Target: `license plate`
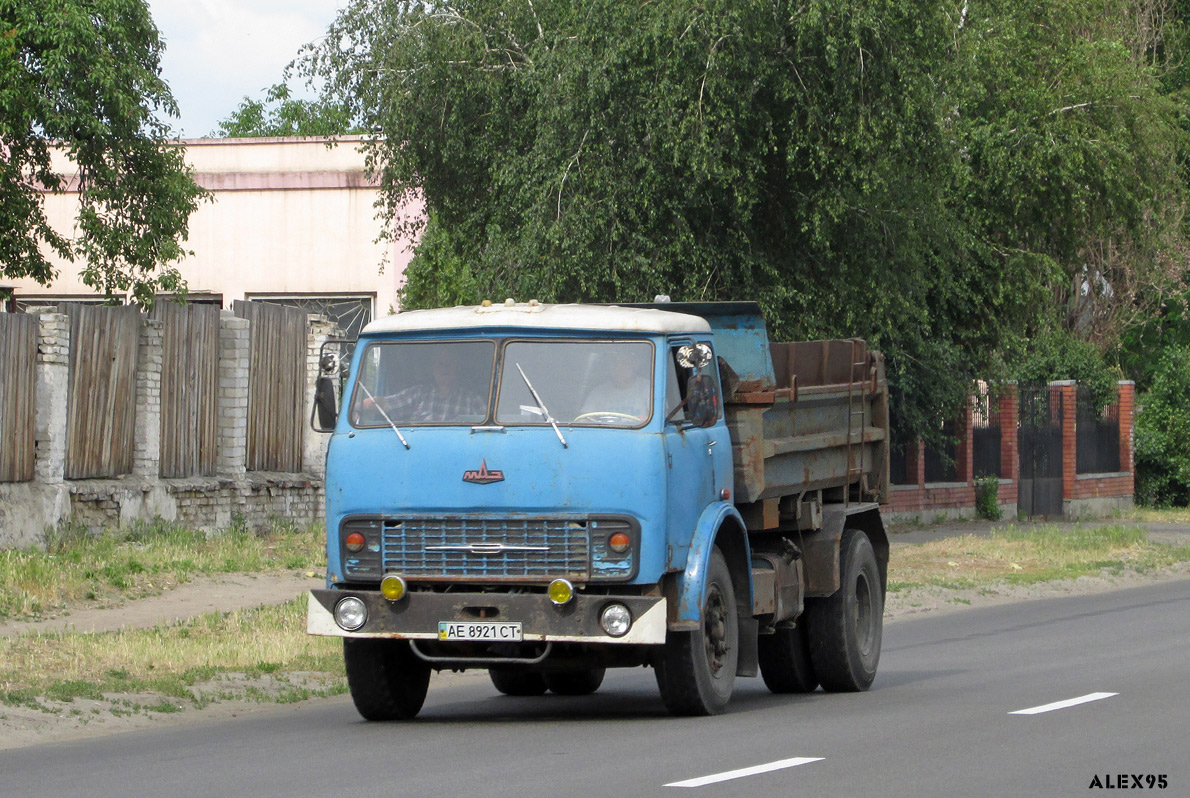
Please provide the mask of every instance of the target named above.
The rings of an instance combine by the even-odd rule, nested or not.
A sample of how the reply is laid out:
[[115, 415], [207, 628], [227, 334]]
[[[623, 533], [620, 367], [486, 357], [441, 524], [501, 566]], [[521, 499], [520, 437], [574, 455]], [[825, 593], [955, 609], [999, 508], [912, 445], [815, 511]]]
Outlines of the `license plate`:
[[446, 641], [479, 641], [502, 642], [522, 642], [522, 625], [518, 622], [501, 623], [495, 622], [440, 622], [438, 631], [439, 639]]

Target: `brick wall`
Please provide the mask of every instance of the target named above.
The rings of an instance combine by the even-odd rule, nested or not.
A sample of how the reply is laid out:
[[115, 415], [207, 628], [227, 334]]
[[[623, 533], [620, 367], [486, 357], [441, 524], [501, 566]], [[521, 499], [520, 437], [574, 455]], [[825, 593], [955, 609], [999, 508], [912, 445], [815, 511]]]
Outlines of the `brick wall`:
[[[1132, 450], [1135, 386], [1133, 382], [1120, 382], [1118, 388], [1120, 473], [1077, 475], [1077, 385], [1073, 380], [1051, 383], [1061, 403], [1053, 409], [1062, 417], [1062, 455], [1063, 513], [1068, 518], [1103, 515], [1132, 505], [1134, 489], [1134, 469]], [[964, 410], [965, 421], [957, 425], [959, 436], [955, 451], [958, 479], [955, 483], [925, 483], [924, 444], [911, 446], [907, 456], [907, 471], [914, 483], [891, 486], [889, 501], [881, 508], [891, 519], [930, 522], [939, 518], [975, 517], [975, 494], [973, 474], [973, 423], [971, 405]], [[996, 406], [999, 421], [1001, 456], [998, 500], [1003, 514], [1011, 519], [1017, 513], [1020, 483], [1018, 420], [1019, 400], [1016, 385], [1001, 386]]]
[[975, 493], [973, 476], [974, 458], [971, 442], [973, 437], [973, 408], [968, 402], [955, 426], [957, 437], [955, 449], [956, 481], [952, 482], [927, 483], [925, 475], [925, 445], [920, 440], [909, 448], [907, 459], [907, 471], [914, 484], [891, 486], [888, 504], [882, 505], [882, 511], [893, 520], [913, 520], [929, 522], [942, 518], [966, 518], [974, 515]]

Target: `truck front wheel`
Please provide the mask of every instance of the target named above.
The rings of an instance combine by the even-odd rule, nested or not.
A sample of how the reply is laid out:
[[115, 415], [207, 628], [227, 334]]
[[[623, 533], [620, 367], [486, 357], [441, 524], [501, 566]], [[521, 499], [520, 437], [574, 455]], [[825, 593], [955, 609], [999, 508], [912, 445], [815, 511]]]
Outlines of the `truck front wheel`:
[[344, 638], [344, 655], [348, 684], [353, 701], [360, 715], [369, 721], [408, 720], [416, 716], [422, 707], [428, 690], [430, 667], [413, 653], [408, 642], [400, 640]]
[[858, 530], [845, 530], [840, 545], [840, 588], [829, 597], [806, 600], [806, 615], [813, 668], [825, 690], [831, 692], [853, 692], [867, 690], [874, 680], [881, 651], [884, 591], [876, 556], [867, 535]]
[[737, 610], [731, 575], [720, 549], [714, 548], [710, 559], [701, 607], [701, 630], [686, 632], [667, 631], [666, 641], [655, 664], [656, 676], [664, 704], [675, 715], [711, 715], [723, 712], [732, 696], [739, 652]]

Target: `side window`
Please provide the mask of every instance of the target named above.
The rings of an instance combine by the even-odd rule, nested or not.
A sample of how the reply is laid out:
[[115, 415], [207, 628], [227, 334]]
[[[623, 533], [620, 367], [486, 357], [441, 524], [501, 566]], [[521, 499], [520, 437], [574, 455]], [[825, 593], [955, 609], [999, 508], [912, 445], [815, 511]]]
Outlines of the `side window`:
[[679, 379], [679, 368], [676, 363], [676, 346], [667, 359], [667, 378], [665, 408], [666, 408], [666, 420], [681, 422], [685, 420], [686, 416], [685, 409], [682, 405], [685, 390], [684, 386], [685, 380]]

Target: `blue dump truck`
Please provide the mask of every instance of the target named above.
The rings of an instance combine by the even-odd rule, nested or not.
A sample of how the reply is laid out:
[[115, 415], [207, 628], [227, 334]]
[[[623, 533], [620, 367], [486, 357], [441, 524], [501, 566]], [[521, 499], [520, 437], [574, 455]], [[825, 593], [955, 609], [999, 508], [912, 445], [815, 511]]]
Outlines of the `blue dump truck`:
[[346, 671], [353, 702], [366, 720], [409, 719], [421, 711], [432, 671], [486, 668], [496, 689], [508, 695], [584, 695], [597, 691], [608, 667], [652, 667], [667, 710], [680, 715], [716, 714], [727, 708], [736, 677], [759, 676], [776, 693], [867, 690], [874, 678], [880, 654], [889, 544], [878, 509], [888, 490], [888, 396], [882, 357], [859, 340], [771, 343], [756, 303], [663, 303], [647, 305], [559, 305], [508, 302], [401, 313], [368, 324], [347, 359], [325, 350], [311, 423], [331, 435], [326, 462], [327, 583], [308, 595], [308, 633], [343, 638]]

